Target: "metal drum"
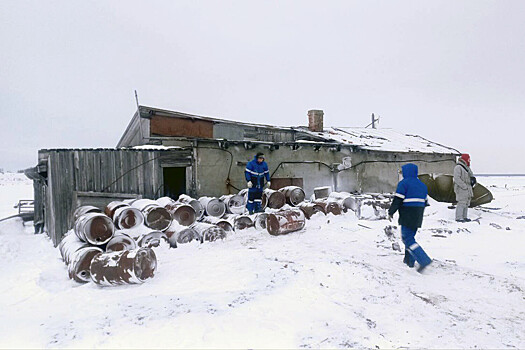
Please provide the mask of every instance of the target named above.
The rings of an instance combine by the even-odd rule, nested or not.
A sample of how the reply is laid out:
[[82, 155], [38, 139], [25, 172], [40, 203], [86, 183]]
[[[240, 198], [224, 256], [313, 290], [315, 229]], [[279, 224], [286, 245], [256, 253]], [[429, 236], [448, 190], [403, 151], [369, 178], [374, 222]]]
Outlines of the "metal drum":
[[231, 195], [224, 195], [220, 197], [220, 200], [225, 203], [227, 212], [231, 214], [243, 214], [245, 211], [246, 200], [244, 196], [233, 194], [229, 194]]
[[333, 200], [339, 203], [343, 207], [345, 212], [348, 210], [352, 210], [355, 211], [356, 207], [356, 202], [349, 193], [345, 192], [331, 192], [329, 196], [329, 199]]
[[305, 202], [300, 203], [296, 206], [305, 214], [306, 219], [310, 219], [313, 215], [319, 212], [325, 214], [323, 206], [320, 205], [315, 203], [305, 201]]
[[114, 225], [111, 219], [104, 214], [91, 212], [81, 216], [76, 220], [74, 228], [75, 234], [83, 241], [95, 245], [102, 245], [108, 242], [113, 236], [115, 229]]
[[266, 207], [274, 209], [279, 209], [283, 207], [286, 203], [286, 199], [283, 193], [270, 189], [265, 189], [263, 192], [262, 197], [262, 201], [261, 205], [264, 210]]
[[91, 261], [95, 255], [103, 252], [101, 248], [91, 246], [87, 243], [81, 241], [74, 233], [70, 233], [63, 238], [59, 245], [59, 250], [62, 256], [62, 258], [68, 267], [68, 272], [69, 278], [81, 283], [89, 282], [90, 278], [90, 272], [89, 268]]
[[233, 226], [235, 231], [239, 230], [243, 230], [247, 228], [252, 227], [254, 223], [250, 216], [246, 215], [239, 215], [229, 214], [226, 218]]
[[155, 201], [147, 199], [139, 199], [131, 202], [131, 206], [140, 210], [144, 217], [145, 221], [145, 225], [154, 230], [164, 231], [168, 228], [172, 221], [171, 214], [164, 208], [159, 205]]
[[250, 216], [254, 224], [255, 229], [258, 230], [265, 230], [266, 228], [266, 222], [268, 215], [267, 213], [258, 213], [251, 216]]
[[266, 227], [268, 232], [272, 235], [281, 235], [300, 230], [305, 227], [305, 216], [302, 211], [298, 210], [285, 210], [269, 214], [267, 218]]
[[331, 213], [335, 215], [341, 215], [343, 211], [342, 205], [337, 202], [324, 199], [319, 199], [312, 202], [322, 207], [325, 214]]
[[234, 231], [234, 225], [226, 218], [219, 218], [207, 216], [206, 216], [202, 218], [201, 222], [207, 223], [219, 226], [220, 227], [226, 231], [224, 232], [230, 232]]
[[295, 206], [304, 201], [305, 197], [305, 193], [303, 189], [297, 186], [287, 186], [280, 189], [279, 188], [279, 192], [281, 192], [285, 195], [286, 201], [289, 205]]
[[157, 268], [157, 261], [156, 256], [153, 250], [149, 248], [141, 248], [134, 250], [129, 250], [98, 254], [93, 259], [90, 266], [91, 274], [91, 278], [96, 284], [108, 286], [115, 285], [142, 283], [149, 278], [153, 278]]
[[187, 195], [183, 194], [181, 194], [178, 200], [179, 202], [187, 204], [193, 207], [196, 213], [196, 218], [197, 220], [201, 219], [204, 215], [205, 214], [205, 210], [201, 203], [197, 200]]
[[156, 230], [152, 230], [141, 235], [139, 237], [137, 240], [139, 248], [140, 247], [145, 248], [149, 248], [158, 247], [160, 246], [162, 242], [168, 242], [168, 240], [167, 236], [164, 232]]
[[116, 231], [112, 239], [107, 243], [106, 248], [106, 252], [110, 252], [128, 250], [132, 250], [137, 248], [137, 244], [135, 240], [127, 234], [121, 231]]
[[226, 233], [223, 229], [216, 225], [199, 222], [196, 222], [190, 227], [197, 231], [202, 238], [203, 241], [214, 241], [219, 239], [223, 239], [226, 237]]
[[177, 244], [184, 244], [193, 241], [201, 242], [201, 236], [197, 231], [190, 227], [186, 227], [174, 222], [167, 231], [165, 231], [169, 243], [171, 248], [177, 248]]
[[221, 201], [217, 198], [213, 197], [200, 197], [199, 201], [205, 209], [206, 215], [211, 216], [217, 217], [221, 217], [225, 214], [226, 210], [226, 204]]
[[163, 197], [158, 199], [157, 198], [157, 203], [164, 208], [169, 211], [172, 216], [173, 220], [184, 226], [190, 226], [196, 221], [197, 217], [195, 209], [191, 205], [180, 202], [177, 202], [172, 199], [168, 197]]
[[99, 208], [94, 206], [80, 206], [74, 211], [73, 216], [73, 223], [77, 221], [79, 217], [85, 214], [90, 213], [100, 213], [104, 212]]
[[144, 223], [144, 217], [141, 211], [136, 208], [132, 207], [126, 203], [119, 201], [113, 201], [108, 204], [105, 209], [105, 214], [112, 219], [117, 229], [129, 229], [140, 226]]

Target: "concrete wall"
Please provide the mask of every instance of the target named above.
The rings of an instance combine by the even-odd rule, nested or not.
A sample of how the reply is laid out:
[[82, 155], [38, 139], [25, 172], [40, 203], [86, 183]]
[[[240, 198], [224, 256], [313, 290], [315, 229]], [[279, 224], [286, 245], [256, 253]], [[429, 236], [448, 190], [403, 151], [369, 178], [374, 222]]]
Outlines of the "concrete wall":
[[[323, 146], [317, 150], [314, 145], [304, 144], [299, 150], [294, 150], [289, 146], [281, 146], [275, 150], [271, 150], [269, 145], [258, 145], [254, 148], [248, 150], [242, 145], [231, 145], [226, 149], [220, 149], [215, 142], [199, 141], [194, 152], [194, 157], [196, 164], [194, 173], [196, 194], [218, 196], [225, 194], [238, 192], [235, 188], [227, 186], [227, 178], [234, 187], [241, 189], [246, 187], [246, 182], [244, 178], [244, 170], [248, 161], [259, 151], [265, 153], [271, 176], [277, 178], [302, 178], [306, 195], [310, 197], [315, 187], [326, 186], [331, 186], [333, 190], [352, 192], [393, 192], [399, 179], [399, 171], [402, 165], [408, 162], [413, 162], [420, 167], [420, 173], [452, 173], [455, 162], [455, 155], [440, 155], [409, 153], [404, 154], [383, 152], [356, 150], [352, 148], [343, 148], [338, 152], [332, 147]], [[294, 163], [304, 161], [311, 163]], [[343, 164], [347, 165], [346, 170]]]

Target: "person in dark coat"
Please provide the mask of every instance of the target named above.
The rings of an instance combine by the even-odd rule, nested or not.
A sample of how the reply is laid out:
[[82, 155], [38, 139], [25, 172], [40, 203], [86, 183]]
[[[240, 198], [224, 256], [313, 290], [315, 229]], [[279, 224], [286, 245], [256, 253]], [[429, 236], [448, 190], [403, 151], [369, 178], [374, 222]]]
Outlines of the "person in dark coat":
[[266, 185], [270, 188], [270, 176], [268, 166], [265, 160], [264, 154], [259, 152], [247, 165], [245, 171], [245, 176], [248, 188], [248, 199], [246, 207], [250, 214], [262, 211], [262, 195], [265, 184], [265, 178], [267, 182]]
[[401, 227], [402, 240], [405, 246], [405, 252], [404, 263], [413, 268], [416, 261], [419, 263], [418, 272], [422, 272], [432, 261], [420, 245], [416, 242], [415, 237], [417, 231], [422, 225], [424, 209], [428, 202], [428, 190], [426, 185], [418, 179], [418, 168], [416, 164], [409, 163], [402, 166], [402, 171], [403, 179], [398, 184], [395, 195], [389, 210], [389, 219], [392, 220], [394, 214], [399, 210], [399, 224]]

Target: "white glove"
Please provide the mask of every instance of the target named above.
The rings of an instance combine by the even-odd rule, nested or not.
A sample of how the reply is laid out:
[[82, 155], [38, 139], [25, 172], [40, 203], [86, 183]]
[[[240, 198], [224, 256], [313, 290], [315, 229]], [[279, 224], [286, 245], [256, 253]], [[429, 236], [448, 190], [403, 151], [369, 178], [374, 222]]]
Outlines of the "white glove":
[[250, 181], [249, 180], [247, 184], [248, 188], [252, 188], [253, 186], [252, 182]]
[[269, 180], [266, 184], [268, 189], [269, 187], [270, 189], [271, 183]]

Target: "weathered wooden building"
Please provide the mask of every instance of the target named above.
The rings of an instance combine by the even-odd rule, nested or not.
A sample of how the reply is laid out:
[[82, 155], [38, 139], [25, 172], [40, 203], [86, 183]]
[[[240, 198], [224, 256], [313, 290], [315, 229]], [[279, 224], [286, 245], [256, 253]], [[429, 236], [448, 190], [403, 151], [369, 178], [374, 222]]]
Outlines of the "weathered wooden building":
[[330, 186], [337, 191], [360, 192], [392, 192], [399, 178], [399, 169], [403, 163], [412, 162], [418, 164], [422, 173], [450, 173], [454, 167], [458, 151], [414, 135], [407, 135], [388, 129], [358, 128], [323, 128], [323, 111], [309, 111], [309, 127], [279, 127], [230, 121], [141, 106], [134, 115], [115, 149], [54, 149], [40, 150], [38, 166], [28, 172], [35, 182], [35, 224], [44, 229], [52, 238], [55, 245], [59, 243], [62, 236], [71, 226], [71, 214], [78, 205], [89, 204], [101, 207], [115, 199], [142, 197], [154, 199], [166, 195], [176, 198], [183, 192], [196, 197], [204, 195], [213, 196], [236, 192], [245, 187], [244, 168], [258, 151], [265, 153], [272, 177], [272, 188], [278, 188], [287, 185], [303, 186], [307, 195], [312, 194], [315, 187]]

